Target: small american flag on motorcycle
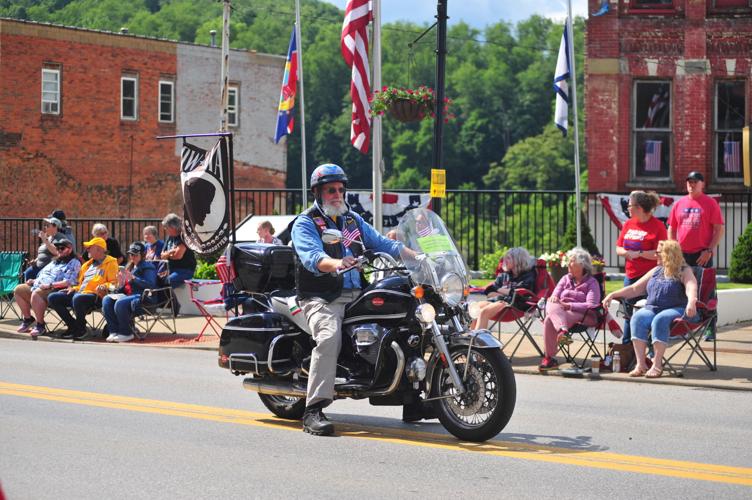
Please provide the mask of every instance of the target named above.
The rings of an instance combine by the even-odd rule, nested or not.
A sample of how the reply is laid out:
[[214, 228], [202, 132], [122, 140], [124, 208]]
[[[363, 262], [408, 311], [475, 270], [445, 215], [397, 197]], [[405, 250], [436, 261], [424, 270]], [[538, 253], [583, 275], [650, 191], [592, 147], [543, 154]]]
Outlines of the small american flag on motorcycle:
[[232, 283], [237, 276], [235, 269], [231, 262], [228, 262], [227, 256], [221, 255], [215, 265], [218, 276], [223, 284]]
[[361, 232], [357, 226], [350, 230], [346, 226], [342, 232], [343, 238], [343, 243], [345, 247], [349, 247], [353, 242], [363, 243], [360, 240], [361, 236]]
[[417, 232], [419, 237], [424, 237], [429, 236], [433, 233], [433, 229], [431, 225], [429, 224], [422, 226], [417, 228]]

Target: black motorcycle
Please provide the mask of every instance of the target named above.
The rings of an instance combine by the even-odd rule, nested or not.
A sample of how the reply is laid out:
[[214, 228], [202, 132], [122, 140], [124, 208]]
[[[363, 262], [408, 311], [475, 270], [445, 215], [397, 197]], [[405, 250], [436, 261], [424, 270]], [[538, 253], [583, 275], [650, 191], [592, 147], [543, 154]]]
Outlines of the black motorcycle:
[[[431, 405], [443, 426], [456, 437], [470, 441], [484, 441], [497, 435], [511, 418], [517, 398], [514, 374], [498, 340], [487, 330], [468, 331], [465, 304], [468, 281], [467, 268], [443, 222], [434, 212], [420, 208], [407, 212], [397, 229], [398, 237], [405, 245], [400, 262], [385, 254], [366, 252], [356, 265], [371, 271], [371, 283], [347, 308], [342, 330], [343, 339], [335, 384], [336, 398], [368, 399], [372, 405]], [[230, 319], [223, 330], [219, 347], [219, 365], [237, 375], [250, 375], [242, 382], [245, 388], [258, 393], [264, 405], [278, 417], [299, 420], [304, 412], [308, 370], [314, 342], [294, 293], [294, 253], [290, 247], [256, 244], [234, 246], [232, 258], [238, 277], [233, 284], [247, 294], [247, 314]], [[329, 244], [344, 240], [337, 230], [325, 230], [323, 240]]]

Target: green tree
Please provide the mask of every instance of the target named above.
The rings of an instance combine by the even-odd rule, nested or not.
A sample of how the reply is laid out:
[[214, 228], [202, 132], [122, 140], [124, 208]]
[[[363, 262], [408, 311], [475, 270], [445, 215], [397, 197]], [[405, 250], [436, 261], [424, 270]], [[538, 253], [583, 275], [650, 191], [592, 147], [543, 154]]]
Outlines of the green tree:
[[752, 223], [747, 225], [745, 230], [736, 243], [731, 255], [731, 264], [729, 268], [729, 276], [732, 281], [744, 283], [752, 283]]

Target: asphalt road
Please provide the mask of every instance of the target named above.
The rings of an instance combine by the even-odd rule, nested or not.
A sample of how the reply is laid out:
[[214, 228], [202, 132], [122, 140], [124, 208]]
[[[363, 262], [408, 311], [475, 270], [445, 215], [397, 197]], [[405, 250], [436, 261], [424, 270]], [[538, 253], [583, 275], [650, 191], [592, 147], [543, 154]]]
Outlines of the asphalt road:
[[478, 498], [708, 498], [750, 498], [752, 494], [752, 392], [712, 391], [674, 386], [566, 379], [556, 377], [518, 376], [518, 406], [508, 427], [494, 440], [482, 445], [457, 442], [437, 422], [403, 425], [399, 407], [371, 407], [365, 401], [337, 401], [328, 413], [338, 426], [335, 438], [312, 437], [300, 431], [299, 422], [288, 423], [272, 417], [255, 395], [242, 389], [240, 379], [217, 367], [215, 352], [116, 345], [71, 344], [0, 339], [0, 481], [8, 499], [231, 498]]

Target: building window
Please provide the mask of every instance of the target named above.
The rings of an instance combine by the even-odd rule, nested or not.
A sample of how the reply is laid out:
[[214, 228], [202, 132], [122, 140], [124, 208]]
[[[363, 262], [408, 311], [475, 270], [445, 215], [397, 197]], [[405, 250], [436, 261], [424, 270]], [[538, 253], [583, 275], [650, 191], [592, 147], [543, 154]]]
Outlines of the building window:
[[239, 100], [238, 102], [239, 88], [230, 86], [232, 87], [228, 87], [228, 104], [227, 111], [228, 121], [227, 125], [230, 126], [237, 127], [239, 124]]
[[715, 91], [714, 149], [715, 171], [717, 180], [740, 180], [742, 176], [742, 129], [745, 124], [746, 99], [745, 95], [745, 81], [741, 80], [716, 81]]
[[654, 9], [659, 10], [674, 9], [674, 0], [630, 0], [629, 4], [630, 8], [635, 9]]
[[161, 80], [159, 83], [159, 122], [170, 123], [174, 122], [174, 82]]
[[715, 9], [737, 9], [746, 8], [750, 7], [750, 0], [712, 0], [712, 7]]
[[670, 179], [672, 137], [671, 118], [671, 83], [667, 81], [636, 81], [634, 85], [633, 104], [633, 139], [632, 143], [633, 161], [633, 171], [636, 178]]
[[41, 112], [44, 114], [60, 114], [60, 70], [43, 68], [42, 73], [41, 98]]
[[136, 120], [138, 117], [138, 78], [134, 76], [121, 76], [121, 120]]

